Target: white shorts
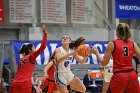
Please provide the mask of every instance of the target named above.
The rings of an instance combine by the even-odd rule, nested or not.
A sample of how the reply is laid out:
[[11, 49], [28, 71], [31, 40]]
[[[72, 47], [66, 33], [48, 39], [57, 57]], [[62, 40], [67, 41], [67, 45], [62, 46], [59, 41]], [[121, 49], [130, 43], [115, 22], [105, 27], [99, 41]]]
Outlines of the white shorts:
[[70, 85], [69, 84], [72, 80], [74, 78], [74, 74], [70, 71], [68, 72], [55, 72], [55, 76], [56, 82], [59, 87], [64, 86]]
[[110, 82], [112, 75], [104, 75], [104, 81], [106, 82]]

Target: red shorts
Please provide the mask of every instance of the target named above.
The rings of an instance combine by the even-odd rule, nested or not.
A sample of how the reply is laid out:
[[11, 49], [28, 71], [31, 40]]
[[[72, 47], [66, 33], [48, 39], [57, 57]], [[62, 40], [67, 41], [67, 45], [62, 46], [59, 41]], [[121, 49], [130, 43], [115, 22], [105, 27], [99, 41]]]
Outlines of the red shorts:
[[139, 91], [138, 93], [140, 93], [140, 85], [139, 86], [138, 92]]
[[12, 85], [11, 85], [9, 93], [32, 93], [32, 86], [27, 85], [25, 85], [29, 83], [12, 83]]
[[48, 89], [47, 93], [51, 93], [51, 92], [59, 90], [58, 89], [58, 87], [56, 83], [54, 82], [56, 81], [51, 81], [46, 79], [43, 86], [41, 88], [42, 90], [46, 88], [48, 85]]
[[140, 92], [138, 92], [139, 83], [138, 82], [138, 76], [137, 76], [135, 71], [130, 71], [132, 72], [127, 72], [115, 73], [112, 77], [110, 83], [110, 87], [111, 93], [125, 93], [123, 92], [130, 93], [140, 93]]

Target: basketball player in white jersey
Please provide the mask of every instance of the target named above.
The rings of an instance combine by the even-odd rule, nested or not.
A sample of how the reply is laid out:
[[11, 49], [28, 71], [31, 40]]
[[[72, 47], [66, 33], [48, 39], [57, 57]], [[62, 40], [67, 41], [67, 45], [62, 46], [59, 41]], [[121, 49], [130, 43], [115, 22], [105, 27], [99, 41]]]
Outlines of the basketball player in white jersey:
[[112, 72], [113, 68], [113, 60], [110, 60], [108, 64], [105, 66], [101, 66], [101, 70], [102, 68], [101, 72], [103, 73], [104, 79], [102, 90], [102, 93], [106, 93], [107, 90], [110, 82], [110, 80], [113, 74], [113, 70]]
[[[77, 60], [76, 61], [83, 64], [87, 60], [88, 56], [84, 57], [81, 59], [76, 52], [77, 51], [72, 49], [74, 48], [70, 48], [71, 39], [68, 35], [64, 35], [62, 38], [62, 46], [57, 48], [56, 51], [56, 58], [57, 64], [56, 66], [55, 77], [57, 84], [58, 84], [60, 93], [68, 93], [67, 86], [70, 85], [71, 89], [81, 92], [85, 92], [86, 90], [86, 89], [84, 85], [80, 79], [71, 72], [70, 67], [70, 66], [72, 63], [73, 58]], [[73, 45], [77, 44], [78, 46], [78, 43], [83, 42], [81, 41], [86, 39], [82, 38], [79, 38], [79, 40]]]

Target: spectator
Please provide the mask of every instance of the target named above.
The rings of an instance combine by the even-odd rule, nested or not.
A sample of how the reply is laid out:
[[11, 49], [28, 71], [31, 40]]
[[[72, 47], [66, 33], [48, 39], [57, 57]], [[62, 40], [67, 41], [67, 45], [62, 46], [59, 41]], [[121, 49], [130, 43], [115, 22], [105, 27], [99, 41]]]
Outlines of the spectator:
[[38, 74], [36, 73], [34, 73], [32, 79], [31, 77], [31, 81], [33, 86], [33, 93], [40, 93], [41, 89], [40, 88], [40, 82], [38, 76]]
[[6, 93], [6, 88], [4, 84], [4, 78], [3, 80], [2, 75], [0, 71], [0, 93]]
[[90, 87], [90, 85], [94, 84], [93, 83], [90, 76], [91, 76], [91, 71], [92, 70], [88, 69], [86, 74], [83, 79], [83, 83], [86, 87], [86, 89]]
[[96, 84], [92, 82], [94, 82], [92, 78], [91, 77], [91, 73], [92, 73], [90, 69], [88, 69], [86, 74], [83, 79], [83, 83], [85, 86], [86, 87], [86, 91], [90, 91], [92, 93], [98, 93], [99, 91], [98, 87], [99, 89], [99, 87], [95, 85]]

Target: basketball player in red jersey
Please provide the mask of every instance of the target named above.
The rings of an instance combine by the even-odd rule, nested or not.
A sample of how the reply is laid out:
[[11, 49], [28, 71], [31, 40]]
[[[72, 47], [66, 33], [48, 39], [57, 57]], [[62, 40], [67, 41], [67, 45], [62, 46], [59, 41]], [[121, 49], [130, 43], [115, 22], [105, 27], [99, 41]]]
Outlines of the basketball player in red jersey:
[[56, 93], [60, 93], [58, 89], [58, 87], [55, 81], [54, 74], [54, 73], [56, 66], [55, 53], [55, 51], [52, 56], [50, 58], [49, 62], [45, 68], [44, 71], [45, 77], [46, 79], [42, 88], [42, 90], [46, 92], [45, 90], [47, 90], [47, 93], [53, 93], [51, 92]]
[[10, 89], [10, 93], [31, 93], [32, 91], [32, 85], [31, 80], [32, 72], [34, 71], [35, 65], [35, 61], [36, 59], [39, 55], [46, 47], [47, 35], [46, 27], [47, 26], [43, 25], [42, 26], [43, 37], [41, 46], [36, 52], [33, 45], [34, 44], [29, 44], [25, 45], [25, 44], [23, 45], [19, 52], [19, 54], [23, 54], [23, 57], [19, 60], [17, 72], [14, 78]]
[[128, 25], [124, 23], [120, 23], [117, 27], [116, 32], [117, 40], [116, 38], [113, 42], [109, 42], [107, 46], [106, 52], [104, 56], [105, 57], [101, 57], [101, 56], [98, 51], [97, 48], [93, 47], [91, 50], [92, 53], [95, 54], [103, 66], [105, 66], [109, 62], [111, 55], [113, 58], [113, 75], [110, 82], [110, 92], [112, 93], [140, 93], [140, 92], [138, 92], [138, 86], [139, 88], [138, 80], [138, 76], [136, 74], [132, 65], [132, 59], [134, 52], [140, 59], [140, 50], [135, 42], [130, 39], [131, 37], [130, 29]]

